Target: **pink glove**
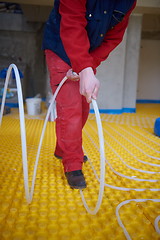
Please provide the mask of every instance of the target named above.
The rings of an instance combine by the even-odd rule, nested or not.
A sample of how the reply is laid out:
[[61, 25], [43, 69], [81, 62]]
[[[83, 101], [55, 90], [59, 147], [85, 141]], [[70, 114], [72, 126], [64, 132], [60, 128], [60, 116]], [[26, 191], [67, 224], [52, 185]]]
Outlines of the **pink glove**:
[[66, 75], [67, 78], [73, 81], [79, 81], [79, 79], [80, 79], [78, 74], [72, 71], [72, 69], [69, 69]]
[[80, 81], [80, 93], [85, 96], [88, 103], [90, 103], [92, 98], [96, 100], [97, 97], [100, 84], [98, 79], [95, 76], [92, 68], [90, 67], [88, 67], [84, 69], [79, 73]]

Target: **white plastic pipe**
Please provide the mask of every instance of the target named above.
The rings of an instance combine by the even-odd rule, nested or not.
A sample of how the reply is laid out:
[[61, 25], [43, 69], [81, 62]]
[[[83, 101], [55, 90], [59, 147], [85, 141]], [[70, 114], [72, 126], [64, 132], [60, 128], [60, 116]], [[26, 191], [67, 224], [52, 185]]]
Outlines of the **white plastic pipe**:
[[99, 140], [100, 154], [100, 185], [98, 198], [97, 203], [94, 210], [91, 210], [88, 206], [87, 204], [82, 190], [80, 190], [81, 197], [85, 207], [88, 212], [88, 213], [92, 214], [96, 214], [100, 208], [103, 197], [105, 181], [105, 161], [104, 144], [104, 139], [103, 134], [102, 125], [98, 108], [96, 101], [93, 99], [92, 98], [92, 102], [96, 118], [97, 125], [98, 129]]
[[[24, 112], [23, 103], [22, 91], [19, 73], [17, 68], [15, 64], [11, 64], [8, 69], [5, 83], [3, 96], [2, 101], [0, 116], [0, 123], [1, 125], [6, 96], [7, 88], [12, 68], [13, 69], [14, 69], [16, 80], [18, 95], [19, 111], [20, 119], [21, 133], [22, 153], [23, 167], [24, 179], [24, 183], [26, 198], [28, 203], [31, 203], [33, 196], [37, 170], [40, 153], [46, 128], [49, 117], [55, 107], [55, 101], [56, 97], [62, 86], [67, 79], [67, 77], [64, 77], [59, 85], [56, 90], [51, 100], [44, 123], [40, 139], [34, 167], [33, 176], [32, 181], [31, 192], [29, 191], [28, 178], [28, 171], [27, 154], [25, 124]], [[102, 201], [104, 189], [105, 167], [104, 141], [101, 121], [99, 112], [97, 104], [95, 100], [92, 100], [93, 107], [95, 112], [98, 130], [99, 137], [100, 153], [101, 162], [100, 166], [101, 170], [100, 179], [100, 187], [99, 194], [96, 206], [94, 210], [90, 210], [86, 202], [83, 194], [82, 191], [80, 191], [84, 205], [87, 211], [92, 214], [96, 214], [98, 211], [100, 207]]]
[[67, 77], [64, 77], [57, 88], [51, 100], [47, 113], [44, 123], [41, 135], [39, 144], [37, 153], [36, 157], [36, 161], [35, 163], [33, 175], [32, 182], [30, 197], [31, 202], [32, 200], [34, 191], [34, 187], [35, 183], [37, 170], [39, 158], [42, 145], [43, 141], [44, 135], [46, 128], [49, 117], [51, 113], [52, 111], [53, 113], [53, 107], [55, 107], [55, 100], [58, 93], [60, 89], [64, 83], [67, 79]]
[[[132, 240], [132, 239], [125, 227], [124, 224], [123, 224], [119, 214], [119, 211], [121, 207], [133, 201], [139, 203], [145, 202], [147, 201], [151, 201], [157, 203], [159, 203], [160, 201], [160, 199], [130, 199], [132, 200], [127, 200], [120, 203], [116, 208], [116, 214], [118, 222], [120, 226], [123, 230], [124, 233], [127, 240]], [[160, 221], [160, 216], [158, 216], [155, 220], [154, 224], [156, 232], [159, 233], [160, 233], [158, 225], [159, 219]]]
[[[24, 181], [25, 193], [28, 204], [32, 201], [34, 191], [34, 187], [35, 183], [38, 164], [41, 148], [48, 119], [55, 106], [55, 100], [58, 93], [60, 89], [64, 83], [67, 79], [66, 77], [62, 80], [57, 89], [51, 101], [44, 123], [36, 157], [36, 161], [35, 163], [32, 181], [31, 192], [29, 191], [28, 178], [28, 169], [26, 143], [25, 121], [24, 114], [23, 101], [21, 83], [18, 70], [15, 64], [11, 64], [8, 69], [5, 83], [4, 90], [1, 107], [0, 116], [0, 124], [1, 126], [6, 96], [7, 89], [12, 69], [14, 70], [16, 78], [17, 91], [18, 95], [19, 112], [20, 120], [21, 140], [22, 148], [22, 157], [23, 165]], [[100, 187], [99, 192], [97, 203], [94, 210], [90, 210], [85, 200], [82, 190], [80, 192], [84, 205], [87, 211], [91, 214], [96, 214], [100, 207], [103, 198], [104, 186], [107, 186], [111, 188], [125, 191], [129, 190], [143, 191], [147, 190], [156, 191], [160, 189], [146, 189], [122, 188], [109, 185], [110, 184], [105, 184], [105, 161], [104, 146], [104, 142], [102, 126], [97, 104], [95, 100], [92, 100], [93, 107], [95, 112], [96, 119], [98, 130], [101, 162], [100, 163], [100, 179], [98, 179], [100, 183]], [[125, 201], [118, 205], [116, 211], [117, 218], [120, 225], [123, 229], [127, 239], [131, 239], [123, 224], [122, 223], [118, 213], [120, 208], [131, 201], [139, 202], [143, 202], [149, 200], [156, 202], [160, 202], [160, 199], [134, 199]], [[158, 225], [160, 219], [159, 215], [155, 220], [155, 228], [158, 233], [160, 233]]]
[[156, 232], [160, 234], [159, 222], [160, 220], [160, 214], [155, 220], [154, 224]]
[[[103, 197], [104, 188], [105, 182], [105, 161], [104, 146], [104, 142], [102, 126], [99, 112], [98, 107], [96, 101], [92, 99], [92, 102], [96, 117], [96, 119], [98, 130], [99, 139], [100, 151], [100, 157], [101, 161], [100, 166], [101, 169], [100, 174], [100, 185], [99, 194], [96, 206], [94, 210], [90, 210], [85, 200], [82, 190], [80, 190], [80, 195], [81, 193], [82, 200], [87, 211], [91, 214], [96, 214], [98, 211], [100, 207]], [[38, 164], [41, 148], [48, 119], [50, 115], [53, 110], [53, 108], [55, 105], [55, 101], [56, 97], [62, 86], [67, 79], [67, 77], [65, 77], [61, 82], [57, 88], [51, 100], [46, 117], [44, 123], [40, 140], [37, 153], [33, 176], [32, 183], [30, 198], [32, 202], [32, 200], [34, 191], [34, 187], [36, 178], [36, 175]]]
[[16, 81], [18, 97], [19, 110], [20, 122], [21, 139], [22, 155], [23, 166], [24, 182], [25, 193], [27, 201], [28, 202], [30, 202], [29, 190], [28, 181], [28, 168], [27, 157], [26, 142], [26, 138], [25, 123], [24, 112], [23, 101], [21, 83], [19, 73], [17, 68], [15, 64], [11, 64], [8, 69], [5, 82], [3, 95], [2, 100], [0, 115], [0, 124], [1, 126], [3, 114], [5, 102], [7, 90], [8, 85], [12, 69], [13, 69], [16, 77]]

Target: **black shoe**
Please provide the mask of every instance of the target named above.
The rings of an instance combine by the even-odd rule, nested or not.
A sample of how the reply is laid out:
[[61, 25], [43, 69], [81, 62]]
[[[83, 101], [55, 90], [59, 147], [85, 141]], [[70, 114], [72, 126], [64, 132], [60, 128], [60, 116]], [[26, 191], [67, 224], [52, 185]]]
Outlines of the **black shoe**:
[[[83, 160], [84, 164], [88, 159], [89, 158], [85, 155], [84, 154]], [[59, 159], [62, 159], [62, 157], [55, 154], [54, 155], [55, 157]]]
[[82, 189], [86, 188], [86, 184], [84, 176], [82, 172], [82, 170], [75, 170], [77, 171], [65, 172], [66, 179], [67, 177], [68, 184], [69, 184], [71, 188], [78, 189]]

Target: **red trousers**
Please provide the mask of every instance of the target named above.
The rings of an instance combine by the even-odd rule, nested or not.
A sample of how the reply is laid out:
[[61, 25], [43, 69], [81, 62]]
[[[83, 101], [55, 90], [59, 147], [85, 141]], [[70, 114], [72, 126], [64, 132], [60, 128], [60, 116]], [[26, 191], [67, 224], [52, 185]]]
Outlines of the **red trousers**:
[[[83, 155], [84, 155], [82, 147], [82, 129], [88, 117], [89, 111], [89, 105], [86, 100], [86, 98], [79, 93], [79, 81], [73, 81], [68, 79], [64, 84], [57, 95], [56, 102], [57, 111], [56, 128], [57, 143], [56, 144], [55, 155], [62, 156], [62, 160], [65, 172], [68, 172], [82, 169], [83, 159]], [[60, 58], [56, 54], [49, 50], [45, 50], [46, 60], [48, 68], [50, 75], [50, 83], [53, 93], [54, 93], [58, 85], [65, 76], [67, 72], [71, 67]]]

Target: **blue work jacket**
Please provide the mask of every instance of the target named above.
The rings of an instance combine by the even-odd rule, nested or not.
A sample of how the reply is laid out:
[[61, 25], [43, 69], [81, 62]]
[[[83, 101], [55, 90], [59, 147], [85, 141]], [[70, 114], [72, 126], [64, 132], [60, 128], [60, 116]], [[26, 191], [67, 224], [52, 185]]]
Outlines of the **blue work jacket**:
[[[87, 24], [86, 28], [88, 36], [90, 43], [90, 52], [100, 46], [108, 30], [112, 28], [117, 24], [123, 20], [123, 18], [133, 5], [136, 0], [87, 0], [86, 9], [86, 14]], [[61, 16], [59, 13], [59, 8], [60, 0], [55, 0], [53, 9], [50, 14], [49, 18], [45, 25], [43, 43], [43, 49], [50, 49], [55, 53], [68, 64], [71, 65], [70, 61], [66, 53], [61, 40], [60, 35], [60, 26]]]

